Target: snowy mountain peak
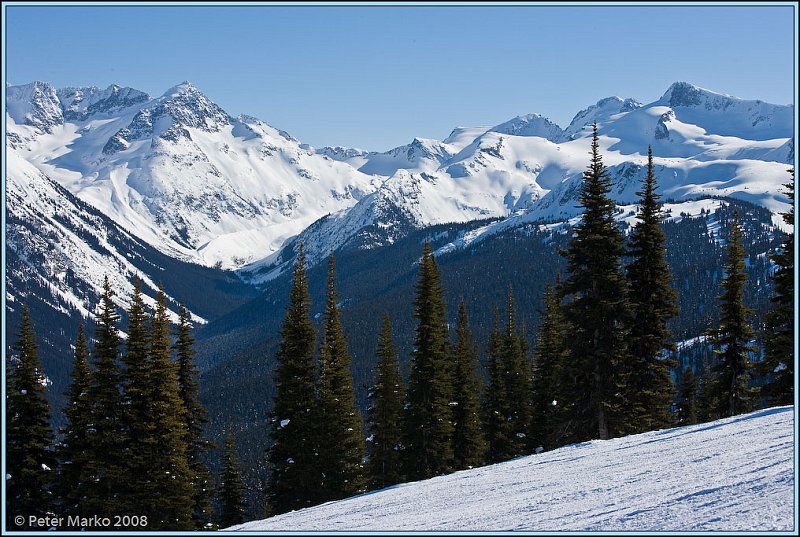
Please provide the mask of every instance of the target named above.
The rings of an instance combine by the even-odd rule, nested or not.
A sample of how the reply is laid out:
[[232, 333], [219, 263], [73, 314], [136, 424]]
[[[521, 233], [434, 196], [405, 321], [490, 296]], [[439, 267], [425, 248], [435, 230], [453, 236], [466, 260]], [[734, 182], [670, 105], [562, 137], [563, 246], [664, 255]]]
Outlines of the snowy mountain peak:
[[679, 121], [701, 127], [709, 134], [741, 137], [752, 140], [765, 140], [791, 137], [793, 131], [794, 105], [776, 105], [757, 100], [747, 100], [701, 88], [686, 82], [674, 82], [657, 103], [672, 108]]
[[447, 160], [451, 155], [447, 150], [443, 143], [437, 140], [415, 137], [408, 146], [402, 146], [393, 150], [393, 153], [398, 154], [405, 152], [409, 162], [416, 162], [421, 159], [426, 159], [435, 160], [441, 163]]
[[320, 152], [332, 159], [347, 162], [363, 173], [390, 177], [399, 170], [431, 171], [436, 169], [454, 155], [452, 149], [446, 144], [438, 140], [416, 137], [408, 144], [400, 146], [383, 153], [371, 152], [360, 155], [356, 154], [357, 150], [350, 150], [340, 151], [332, 150]]
[[622, 113], [627, 113], [642, 107], [642, 103], [633, 98], [623, 98], [616, 96], [612, 96], [600, 100], [595, 104], [579, 112], [574, 118], [570, 124], [564, 131], [562, 140], [570, 140], [579, 137], [582, 130], [587, 126], [595, 122], [599, 123], [603, 123], [615, 116]]
[[696, 86], [687, 82], [675, 82], [669, 87], [660, 100], [671, 107], [686, 106], [692, 106], [700, 104], [700, 99], [701, 93], [708, 90], [702, 90]]
[[58, 90], [58, 95], [64, 114], [65, 119], [69, 121], [82, 121], [95, 114], [109, 114], [125, 108], [148, 102], [151, 98], [148, 94], [129, 87], [123, 87], [113, 84], [104, 90], [101, 90], [95, 86], [87, 87], [68, 87]]
[[110, 155], [128, 149], [132, 142], [152, 138], [156, 138], [174, 142], [180, 139], [192, 138], [186, 128], [194, 128], [211, 133], [218, 132], [224, 127], [231, 124], [231, 117], [189, 82], [183, 82], [167, 91], [159, 98], [150, 102], [137, 113], [128, 125], [110, 137], [103, 149], [103, 154]]
[[452, 130], [450, 134], [443, 142], [454, 149], [457, 153], [462, 150], [473, 142], [477, 138], [484, 134], [491, 128], [490, 126], [468, 127], [459, 126]]
[[155, 111], [160, 112], [162, 106], [164, 112], [169, 114], [175, 122], [185, 127], [194, 127], [210, 132], [217, 132], [223, 126], [230, 124], [231, 117], [193, 85], [189, 82], [184, 82], [166, 91], [159, 101]]
[[97, 114], [102, 114], [106, 117], [121, 110], [146, 103], [151, 100], [149, 95], [138, 90], [113, 84], [103, 91], [95, 86], [55, 88], [47, 82], [36, 81], [28, 84], [7, 87], [6, 96], [7, 111], [16, 124], [34, 127], [38, 133], [52, 134], [55, 127], [62, 125], [67, 121], [79, 122], [84, 121]]
[[52, 133], [53, 128], [64, 123], [64, 117], [56, 90], [53, 86], [45, 82], [35, 81], [29, 84], [6, 87], [6, 109], [11, 118], [18, 124], [29, 125], [44, 133]]
[[161, 97], [170, 98], [185, 94], [203, 94], [189, 81], [185, 81], [167, 90]]
[[49, 93], [56, 91], [53, 85], [47, 82], [36, 80], [27, 84], [15, 85], [6, 85], [7, 92], [15, 95], [14, 99], [23, 98], [30, 98], [38, 92]]
[[[689, 107], [703, 105], [710, 109], [717, 107], [727, 107], [734, 102], [742, 102], [746, 100], [734, 96], [705, 89], [687, 82], [680, 81], [672, 84], [667, 90], [659, 101], [673, 108], [678, 107]], [[762, 101], [752, 101], [758, 103]]]
[[563, 134], [563, 130], [549, 119], [538, 114], [528, 114], [519, 116], [494, 127], [489, 131], [504, 134], [519, 136], [538, 136], [556, 142], [560, 139]]
[[596, 105], [599, 108], [606, 109], [619, 107], [619, 112], [626, 112], [631, 111], [642, 106], [642, 103], [634, 99], [628, 98], [623, 98], [616, 96], [612, 96], [599, 100]]
[[333, 160], [342, 161], [346, 161], [350, 159], [367, 156], [369, 153], [368, 151], [356, 148], [351, 148], [339, 146], [331, 147], [327, 146], [316, 150], [316, 153], [327, 157]]

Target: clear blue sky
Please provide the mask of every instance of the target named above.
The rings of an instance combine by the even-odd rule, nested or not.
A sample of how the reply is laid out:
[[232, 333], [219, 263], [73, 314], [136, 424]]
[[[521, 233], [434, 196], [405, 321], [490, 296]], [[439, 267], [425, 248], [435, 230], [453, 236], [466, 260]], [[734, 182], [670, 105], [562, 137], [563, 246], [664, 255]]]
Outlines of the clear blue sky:
[[335, 145], [383, 150], [408, 142], [415, 136], [443, 139], [454, 126], [493, 125], [520, 114], [541, 113], [564, 127], [579, 110], [610, 94], [653, 102], [675, 81], [682, 80], [719, 92], [781, 104], [794, 103], [794, 14], [792, 6], [623, 6], [483, 6], [324, 6], [175, 6], [6, 6], [6, 81], [14, 85], [42, 79], [57, 86], [122, 84], [157, 95], [188, 79], [232, 115], [252, 114], [314, 146]]

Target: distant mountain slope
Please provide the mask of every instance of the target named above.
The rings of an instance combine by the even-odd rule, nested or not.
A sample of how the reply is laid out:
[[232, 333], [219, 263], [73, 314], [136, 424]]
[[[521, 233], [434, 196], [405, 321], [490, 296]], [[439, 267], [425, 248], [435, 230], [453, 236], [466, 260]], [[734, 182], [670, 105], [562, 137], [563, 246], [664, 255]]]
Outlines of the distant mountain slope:
[[322, 157], [287, 134], [247, 115], [233, 118], [189, 83], [180, 84], [154, 99], [131, 88], [67, 88], [59, 91], [44, 82], [8, 87], [6, 103], [9, 145], [20, 150], [25, 159], [83, 200], [94, 206], [133, 234], [170, 255], [203, 264], [233, 267], [265, 257], [322, 215], [349, 207], [377, 187], [380, 181], [359, 172], [348, 165]]
[[[201, 324], [223, 313], [254, 292], [229, 273], [187, 263], [163, 254], [112, 221], [98, 210], [76, 197], [19, 156], [18, 151], [11, 149], [6, 152], [8, 173], [6, 183], [7, 221], [7, 253], [12, 255], [15, 263], [7, 262], [7, 298], [11, 312], [16, 310], [15, 303], [32, 298], [47, 300], [46, 296], [32, 296], [28, 288], [34, 282], [49, 289], [53, 308], [63, 313], [75, 312], [86, 318], [92, 318], [104, 277], [108, 277], [117, 295], [115, 302], [122, 308], [126, 308], [132, 288], [131, 279], [136, 274], [142, 279], [145, 295], [154, 295], [160, 282], [164, 283], [171, 303], [173, 319], [177, 319], [177, 302], [183, 300], [192, 311], [194, 322]], [[197, 290], [205, 286], [218, 288], [220, 292], [214, 297], [198, 295]], [[229, 286], [231, 304], [225, 304], [225, 281]], [[195, 281], [186, 281], [189, 274]]]
[[388, 176], [376, 191], [363, 197], [354, 206], [320, 219], [285, 246], [285, 251], [241, 268], [242, 277], [257, 283], [271, 279], [287, 267], [299, 242], [306, 244], [311, 262], [320, 261], [329, 249], [349, 245], [371, 248], [391, 243], [413, 230], [437, 224], [495, 218], [529, 222], [561, 222], [579, 215], [578, 198], [591, 140], [591, 124], [597, 121], [601, 150], [614, 186], [611, 194], [620, 206], [634, 205], [646, 170], [647, 147], [652, 146], [660, 194], [676, 203], [727, 196], [763, 206], [775, 213], [774, 224], [784, 225], [777, 213], [789, 207], [783, 190], [794, 155], [793, 125], [794, 107], [739, 99], [680, 82], [673, 84], [658, 101], [644, 105], [632, 99], [608, 97], [578, 113], [565, 131], [536, 113], [518, 117], [491, 128], [457, 129], [444, 141], [415, 139], [412, 143], [382, 154], [335, 148], [324, 152], [369, 172]]
[[719, 531], [795, 531], [794, 407], [778, 407], [703, 424], [646, 433], [622, 438], [571, 445], [550, 452], [391, 488], [228, 528], [243, 531], [529, 531], [542, 532], [565, 531]]
[[48, 395], [57, 409], [61, 408], [62, 396], [68, 385], [72, 351], [70, 347], [76, 337], [78, 324], [84, 322], [91, 335], [104, 277], [108, 276], [116, 295], [114, 300], [121, 311], [128, 307], [134, 274], [142, 279], [146, 302], [152, 306], [159, 283], [165, 286], [171, 318], [176, 321], [179, 303], [184, 303], [191, 312], [195, 325], [200, 325], [233, 309], [255, 295], [255, 289], [243, 283], [232, 273], [185, 262], [166, 255], [122, 228], [94, 207], [80, 200], [21, 157], [16, 149], [8, 148], [6, 152], [6, 248], [4, 259], [6, 269], [4, 322], [9, 343], [16, 342], [22, 303], [29, 306], [36, 330], [39, 353], [45, 373], [53, 383]]
[[744, 100], [676, 81], [659, 100], [645, 105], [631, 98], [607, 97], [579, 112], [565, 129], [539, 114], [521, 115], [491, 127], [457, 128], [443, 141], [417, 137], [408, 144], [381, 153], [337, 147], [316, 150], [261, 121], [247, 116], [231, 117], [193, 85], [183, 82], [156, 98], [131, 88], [54, 88], [46, 82], [7, 87], [7, 143], [45, 174], [140, 238], [169, 255], [207, 265], [244, 269], [244, 277], [259, 282], [275, 276], [292, 255], [278, 254], [283, 246], [295, 247], [298, 235], [311, 246], [311, 261], [317, 261], [329, 249], [356, 242], [367, 248], [391, 243], [408, 232], [431, 225], [527, 214], [533, 219], [562, 220], [577, 215], [575, 202], [586, 161], [591, 123], [598, 122], [604, 158], [617, 185], [613, 194], [620, 204], [633, 203], [648, 146], [652, 144], [663, 194], [678, 201], [724, 195], [760, 204], [775, 212], [788, 206], [781, 191], [786, 165], [794, 160], [794, 106]]

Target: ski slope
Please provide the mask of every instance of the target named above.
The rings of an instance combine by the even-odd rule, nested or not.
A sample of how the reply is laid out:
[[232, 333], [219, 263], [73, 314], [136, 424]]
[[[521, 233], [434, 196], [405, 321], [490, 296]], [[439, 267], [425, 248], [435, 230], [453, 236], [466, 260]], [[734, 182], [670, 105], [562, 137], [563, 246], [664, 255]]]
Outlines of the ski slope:
[[793, 407], [778, 407], [709, 423], [573, 445], [542, 454], [390, 488], [359, 496], [228, 528], [243, 531], [681, 531], [791, 531], [796, 528], [794, 448], [795, 429]]

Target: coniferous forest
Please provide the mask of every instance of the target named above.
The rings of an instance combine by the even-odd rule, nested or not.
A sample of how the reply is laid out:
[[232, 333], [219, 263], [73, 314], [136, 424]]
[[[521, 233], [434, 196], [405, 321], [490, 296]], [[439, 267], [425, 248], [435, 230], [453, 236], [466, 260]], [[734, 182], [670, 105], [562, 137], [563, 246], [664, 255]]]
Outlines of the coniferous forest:
[[[253, 460], [241, 458], [242, 430], [221, 419], [218, 401], [203, 405], [194, 328], [188, 311], [181, 307], [177, 318], [170, 318], [163, 289], [150, 301], [136, 278], [123, 324], [107, 277], [95, 321], [75, 332], [70, 383], [63, 408], [52, 409], [45, 394], [49, 387], [37, 351], [37, 329], [25, 308], [7, 367], [7, 528], [15, 516], [73, 516], [87, 530], [195, 530], [225, 528], [256, 516], [263, 518], [386, 487], [548, 451], [573, 443], [611, 438], [716, 419], [793, 401], [794, 236], [787, 233], [766, 259], [749, 259], [747, 245], [769, 239], [748, 230], [749, 213], [728, 205], [721, 224], [722, 247], [701, 231], [695, 244], [671, 244], [674, 228], [706, 225], [689, 219], [666, 223], [651, 151], [633, 225], [626, 229], [610, 196], [614, 186], [601, 156], [596, 127], [579, 199], [581, 218], [566, 234], [549, 238], [558, 243], [557, 271], [518, 267], [536, 277], [536, 283], [499, 281], [496, 273], [453, 289], [469, 259], [454, 263], [450, 276], [440, 264], [429, 239], [419, 244], [412, 295], [394, 296], [362, 323], [360, 334], [347, 333], [335, 253], [328, 257], [322, 314], [315, 317], [306, 255], [300, 243], [281, 320], [277, 347], [254, 345], [249, 355], [274, 364], [269, 412], [256, 417], [262, 422], [255, 448], [264, 480], [253, 490], [243, 477]], [[768, 307], [757, 307], [751, 278], [771, 262], [770, 290]], [[354, 340], [369, 340], [371, 370], [355, 372]], [[697, 326], [707, 327], [698, 346], [677, 345]], [[494, 303], [477, 303], [471, 286], [491, 288]], [[676, 275], [673, 269], [690, 248], [695, 266]], [[525, 304], [536, 301], [537, 317], [520, 316], [520, 296]], [[787, 172], [787, 196], [794, 198], [794, 170]], [[711, 270], [719, 248], [723, 271]], [[52, 414], [63, 414], [62, 426], [53, 427]], [[793, 226], [793, 210], [781, 216]], [[214, 442], [211, 429], [226, 432]], [[114, 527], [125, 515], [124, 528]]]

